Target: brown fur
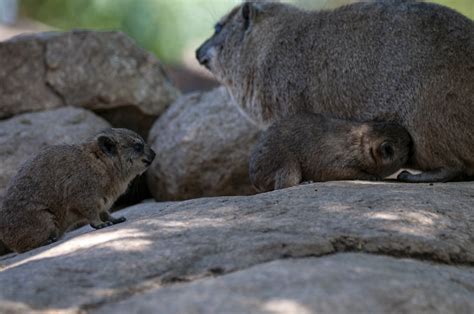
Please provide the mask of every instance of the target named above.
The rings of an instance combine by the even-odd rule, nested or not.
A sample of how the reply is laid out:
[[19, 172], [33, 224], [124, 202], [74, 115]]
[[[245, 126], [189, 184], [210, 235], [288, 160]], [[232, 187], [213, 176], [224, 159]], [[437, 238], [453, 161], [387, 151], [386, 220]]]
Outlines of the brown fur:
[[115, 218], [110, 215], [108, 210], [116, 199], [126, 190], [128, 185], [133, 178], [144, 172], [153, 159], [155, 154], [137, 133], [126, 129], [107, 129], [100, 133], [93, 139], [82, 144], [51, 146], [23, 165], [8, 187], [0, 213], [0, 241], [8, 248], [17, 252], [23, 252], [55, 241], [74, 225], [82, 221], [86, 222], [96, 229], [125, 221], [125, 217]]
[[318, 114], [305, 113], [296, 115], [276, 122], [263, 133], [251, 154], [249, 169], [251, 181], [257, 190], [261, 192], [293, 186], [305, 181], [352, 180], [379, 180], [397, 171], [408, 160], [411, 143], [411, 138], [404, 128], [397, 125], [384, 123], [361, 123], [331, 118]]
[[377, 3], [356, 3], [330, 11], [304, 11], [290, 5], [274, 3], [246, 3], [235, 8], [220, 21], [218, 31], [197, 50], [197, 58], [227, 87], [242, 110], [254, 121], [263, 127], [275, 120], [291, 113], [306, 111], [330, 114], [338, 118], [362, 121], [382, 121], [400, 124], [410, 133], [414, 142], [414, 154], [406, 166], [423, 171], [420, 175], [402, 174], [399, 179], [411, 182], [446, 181], [474, 175], [474, 22], [450, 9], [436, 4], [401, 1], [388, 1]]

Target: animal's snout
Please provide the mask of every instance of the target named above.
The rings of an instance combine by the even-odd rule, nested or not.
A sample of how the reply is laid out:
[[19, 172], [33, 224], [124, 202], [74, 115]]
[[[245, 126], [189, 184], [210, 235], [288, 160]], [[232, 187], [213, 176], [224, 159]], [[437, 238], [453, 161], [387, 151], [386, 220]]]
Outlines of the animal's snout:
[[209, 63], [210, 59], [210, 58], [207, 52], [209, 50], [203, 45], [196, 50], [196, 58], [199, 62], [202, 65], [206, 65]]
[[150, 148], [148, 148], [146, 154], [145, 153], [145, 158], [142, 159], [142, 162], [147, 166], [151, 165], [156, 155], [156, 153]]
[[156, 154], [151, 148], [150, 150], [150, 160], [153, 161], [156, 156]]
[[196, 50], [196, 58], [199, 62], [202, 65], [208, 68], [215, 54], [214, 41], [210, 39], [206, 41]]

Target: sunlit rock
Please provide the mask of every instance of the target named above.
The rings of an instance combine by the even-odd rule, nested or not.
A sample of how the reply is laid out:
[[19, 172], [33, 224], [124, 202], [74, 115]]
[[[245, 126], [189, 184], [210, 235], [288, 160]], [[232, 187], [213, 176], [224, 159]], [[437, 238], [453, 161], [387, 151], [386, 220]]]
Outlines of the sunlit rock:
[[20, 312], [26, 309], [101, 312], [148, 312], [152, 309], [162, 309], [164, 313], [191, 312], [193, 308], [208, 313], [221, 313], [233, 308], [238, 312], [358, 313], [375, 312], [420, 313], [425, 309], [437, 313], [470, 313], [474, 311], [474, 291], [472, 287], [474, 276], [474, 214], [473, 183], [419, 184], [348, 182], [327, 182], [307, 185], [251, 196], [203, 198], [181, 202], [147, 202], [126, 209], [120, 213], [127, 218], [126, 222], [100, 230], [84, 227], [68, 234], [58, 242], [20, 255], [11, 254], [0, 258], [0, 312], [16, 309]]

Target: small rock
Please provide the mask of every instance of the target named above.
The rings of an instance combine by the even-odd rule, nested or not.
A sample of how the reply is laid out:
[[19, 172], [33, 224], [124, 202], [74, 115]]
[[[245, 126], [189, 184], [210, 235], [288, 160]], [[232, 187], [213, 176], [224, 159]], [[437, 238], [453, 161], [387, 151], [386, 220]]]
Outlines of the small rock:
[[16, 174], [17, 170], [22, 163], [35, 155], [45, 146], [64, 143], [69, 144], [82, 141], [95, 134], [101, 130], [110, 126], [110, 124], [90, 111], [81, 108], [65, 107], [42, 112], [21, 114], [6, 120], [0, 121], [0, 195], [2, 195], [10, 179]]
[[232, 102], [229, 95], [223, 86], [210, 92], [189, 94], [180, 98], [156, 121], [151, 130], [148, 141], [157, 154], [154, 162], [147, 173], [150, 191], [157, 200], [180, 200], [206, 196], [231, 195], [245, 195], [255, 193], [248, 177], [248, 162], [250, 151], [256, 140], [259, 132], [257, 128], [243, 116]]

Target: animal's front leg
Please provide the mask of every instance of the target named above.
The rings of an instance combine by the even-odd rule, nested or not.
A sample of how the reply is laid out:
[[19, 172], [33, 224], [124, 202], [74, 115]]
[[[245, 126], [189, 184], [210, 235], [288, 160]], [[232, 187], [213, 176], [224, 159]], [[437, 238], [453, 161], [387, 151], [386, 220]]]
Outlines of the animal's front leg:
[[454, 179], [459, 176], [459, 172], [452, 169], [446, 168], [441, 168], [434, 170], [428, 171], [417, 174], [413, 174], [407, 171], [401, 172], [397, 177], [398, 181], [413, 183], [421, 183], [442, 182], [446, 182]]
[[126, 218], [122, 216], [117, 218], [113, 217], [108, 211], [102, 211], [100, 215], [101, 220], [107, 222], [112, 222], [112, 224], [116, 224], [121, 223], [126, 221]]
[[100, 229], [113, 225], [113, 222], [109, 221], [102, 221], [102, 220], [99, 214], [98, 213], [89, 218], [89, 223], [92, 228], [96, 229]]
[[302, 174], [299, 165], [294, 164], [290, 164], [283, 167], [276, 171], [274, 178], [275, 183], [273, 188], [276, 190], [290, 187], [295, 186], [300, 184], [302, 180]]

